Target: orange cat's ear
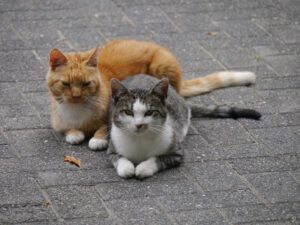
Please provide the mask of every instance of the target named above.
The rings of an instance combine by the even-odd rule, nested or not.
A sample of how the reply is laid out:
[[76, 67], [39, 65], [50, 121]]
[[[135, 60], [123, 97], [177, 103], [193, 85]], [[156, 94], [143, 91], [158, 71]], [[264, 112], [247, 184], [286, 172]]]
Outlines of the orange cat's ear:
[[68, 64], [67, 63], [67, 59], [63, 54], [62, 52], [55, 48], [53, 48], [50, 53], [50, 58], [49, 63], [51, 67], [51, 68], [53, 71], [58, 67], [64, 65]]
[[99, 43], [93, 50], [91, 55], [86, 65], [92, 67], [97, 67], [98, 63], [98, 59], [99, 47]]

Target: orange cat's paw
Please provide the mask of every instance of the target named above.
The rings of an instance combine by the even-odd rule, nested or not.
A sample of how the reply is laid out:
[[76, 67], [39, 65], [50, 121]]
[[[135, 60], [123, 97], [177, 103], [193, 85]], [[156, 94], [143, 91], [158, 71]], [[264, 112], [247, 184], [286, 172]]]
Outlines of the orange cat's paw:
[[107, 148], [108, 144], [107, 140], [103, 139], [93, 138], [91, 140], [90, 138], [89, 144], [89, 148], [93, 150], [102, 150], [106, 148]]
[[77, 132], [71, 132], [66, 135], [66, 141], [71, 144], [77, 144], [81, 143], [84, 139], [85, 138], [84, 133], [80, 131], [75, 131]]

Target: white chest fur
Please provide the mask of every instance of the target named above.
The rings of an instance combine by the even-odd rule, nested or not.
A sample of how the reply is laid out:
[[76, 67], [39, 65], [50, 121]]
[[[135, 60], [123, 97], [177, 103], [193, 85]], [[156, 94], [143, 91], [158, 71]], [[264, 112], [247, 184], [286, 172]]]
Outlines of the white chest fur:
[[139, 163], [146, 160], [151, 157], [161, 155], [167, 151], [173, 140], [173, 131], [172, 127], [167, 122], [165, 125], [165, 129], [160, 133], [148, 133], [142, 136], [138, 136], [131, 134], [128, 132], [124, 131], [113, 125], [112, 127], [111, 136], [115, 148], [117, 152], [130, 160], [135, 163]]
[[57, 112], [60, 118], [64, 121], [73, 125], [78, 125], [83, 123], [92, 117], [93, 111], [89, 106], [88, 104], [73, 104], [65, 102], [61, 104], [57, 103], [56, 104], [57, 108]]

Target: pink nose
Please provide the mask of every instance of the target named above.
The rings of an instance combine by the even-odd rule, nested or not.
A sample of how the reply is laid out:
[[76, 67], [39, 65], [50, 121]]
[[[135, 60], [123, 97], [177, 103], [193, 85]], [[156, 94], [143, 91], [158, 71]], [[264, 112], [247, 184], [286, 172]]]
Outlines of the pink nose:
[[142, 124], [136, 124], [136, 128], [139, 129], [144, 125]]

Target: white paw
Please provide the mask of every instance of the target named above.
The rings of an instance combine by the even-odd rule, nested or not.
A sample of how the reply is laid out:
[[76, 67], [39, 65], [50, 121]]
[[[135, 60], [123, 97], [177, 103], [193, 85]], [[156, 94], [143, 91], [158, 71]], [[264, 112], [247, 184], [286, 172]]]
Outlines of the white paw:
[[135, 173], [136, 177], [141, 178], [149, 177], [158, 172], [158, 168], [157, 166], [155, 157], [152, 157], [147, 160], [140, 163], [136, 168]]
[[85, 137], [83, 132], [79, 131], [75, 132], [77, 133], [70, 133], [66, 135], [66, 141], [71, 144], [78, 144], [83, 141]]
[[120, 158], [117, 162], [117, 167], [116, 167], [118, 175], [121, 177], [128, 178], [133, 176], [135, 171], [135, 168], [132, 162], [125, 158]]
[[103, 139], [101, 139], [93, 138], [89, 140], [89, 144], [88, 144], [90, 149], [95, 150], [100, 150], [105, 148], [109, 145], [108, 144], [107, 140]]

